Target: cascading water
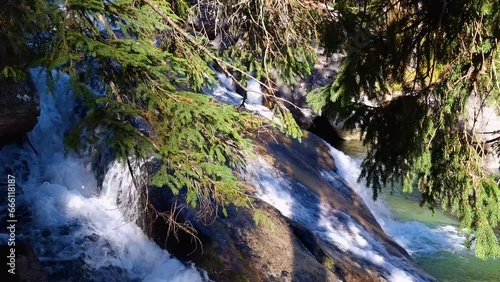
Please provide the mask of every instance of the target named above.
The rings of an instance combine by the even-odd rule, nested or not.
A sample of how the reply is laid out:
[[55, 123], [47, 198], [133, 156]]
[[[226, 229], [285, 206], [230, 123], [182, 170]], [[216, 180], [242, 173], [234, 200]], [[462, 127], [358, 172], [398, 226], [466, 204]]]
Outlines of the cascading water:
[[341, 211], [333, 209], [329, 204], [317, 198], [315, 194], [308, 193], [306, 189], [298, 189], [282, 176], [280, 172], [272, 167], [262, 159], [257, 162], [252, 163], [249, 169], [252, 183], [257, 190], [257, 196], [261, 199], [277, 208], [283, 215], [308, 227], [322, 240], [333, 247], [353, 254], [359, 258], [383, 269], [384, 277], [389, 281], [401, 282], [406, 281], [428, 281], [427, 277], [416, 271], [411, 262], [392, 255], [385, 248], [382, 243], [378, 242], [374, 237], [347, 214]]
[[[450, 225], [440, 226], [436, 228], [431, 228], [420, 222], [416, 221], [410, 221], [404, 222], [395, 220], [393, 214], [382, 197], [375, 202], [372, 197], [372, 190], [366, 188], [363, 180], [360, 184], [357, 180], [361, 172], [360, 167], [361, 159], [354, 160], [340, 151], [328, 145], [335, 160], [335, 163], [338, 170], [337, 172], [343, 179], [347, 181], [357, 194], [362, 198], [386, 233], [392, 237], [411, 254], [428, 253], [444, 250], [453, 251], [460, 251], [464, 249], [465, 238], [459, 235], [456, 227]], [[321, 172], [326, 179], [331, 179], [332, 175], [328, 172]]]
[[[500, 281], [500, 268], [495, 261], [477, 263], [477, 259], [462, 259], [474, 257], [464, 249], [463, 245], [465, 238], [459, 234], [454, 221], [443, 216], [435, 224], [429, 225], [416, 220], [397, 220], [386, 201], [382, 197], [373, 202], [371, 189], [367, 189], [363, 181], [357, 182], [360, 172], [361, 158], [351, 158], [330, 146], [338, 170], [337, 174], [344, 179], [355, 192], [361, 197], [386, 233], [390, 235], [416, 259], [418, 264], [428, 271], [437, 268], [441, 270], [430, 272], [443, 281]], [[282, 177], [278, 171], [263, 160], [259, 160], [249, 169], [253, 174], [253, 183], [260, 198], [276, 207], [282, 214], [307, 226], [312, 230], [322, 239], [333, 244], [340, 249], [351, 253], [385, 269], [385, 278], [393, 282], [410, 281], [419, 281], [427, 279], [419, 276], [411, 266], [391, 256], [379, 243], [374, 240], [372, 235], [354, 222], [347, 214], [333, 210], [326, 204], [317, 199], [310, 199], [315, 196], [303, 191], [297, 191], [286, 178]], [[219, 74], [222, 84], [208, 92], [222, 102], [235, 105], [240, 105], [242, 97], [235, 93], [232, 83], [226, 76]], [[269, 119], [273, 119], [272, 112], [263, 106], [252, 104], [247, 102], [245, 106], [248, 110], [253, 111]], [[323, 171], [322, 175], [324, 179], [334, 184], [337, 178], [330, 172]], [[407, 201], [402, 205], [414, 207], [413, 214], [417, 213], [422, 210], [418, 205], [411, 206], [411, 202]], [[452, 263], [447, 263], [451, 255], [460, 257]], [[311, 208], [311, 203], [319, 203], [319, 208]], [[440, 275], [439, 271], [453, 272]], [[442, 279], [446, 276], [452, 279]], [[345, 191], [346, 195], [352, 191]], [[432, 264], [428, 268], [425, 264]], [[467, 262], [472, 262], [469, 267]], [[420, 261], [423, 256], [424, 262]]]
[[[317, 196], [306, 191], [308, 189], [298, 189], [291, 184], [289, 180], [283, 177], [278, 170], [269, 165], [265, 160], [261, 159], [250, 163], [250, 167], [247, 168], [253, 185], [257, 191], [257, 196], [261, 199], [275, 207], [285, 216], [306, 226], [324, 241], [345, 252], [349, 252], [383, 269], [384, 276], [387, 280], [396, 282], [409, 281], [427, 281], [429, 277], [423, 276], [421, 272], [415, 270], [414, 266], [410, 262], [391, 255], [375, 238], [347, 214], [331, 208], [328, 204], [318, 199], [311, 199]], [[224, 75], [219, 74], [222, 83], [209, 93], [222, 102], [235, 105], [239, 104], [242, 98], [235, 93], [231, 82]], [[344, 157], [340, 156], [338, 151], [332, 148], [336, 163], [339, 168], [341, 176], [348, 177], [348, 182], [360, 172], [357, 166]], [[269, 119], [273, 118], [272, 112], [263, 106], [249, 103], [244, 106], [249, 110], [253, 111]], [[323, 177], [328, 180], [333, 176], [324, 172]], [[354, 181], [356, 191], [360, 193], [359, 185]], [[386, 220], [390, 219], [390, 213], [386, 211]], [[354, 174], [351, 175], [347, 173], [352, 168]], [[311, 206], [311, 203], [318, 203], [318, 207]], [[337, 158], [341, 158], [339, 164]]]
[[[419, 272], [415, 272], [413, 266], [391, 255], [373, 236], [354, 221], [349, 215], [334, 209], [305, 189], [298, 189], [276, 169], [271, 167], [265, 160], [261, 159], [253, 164], [249, 170], [252, 175], [252, 183], [257, 189], [257, 196], [275, 207], [285, 216], [309, 227], [318, 237], [345, 252], [349, 252], [362, 259], [385, 269], [385, 278], [389, 281], [399, 282], [406, 281], [425, 281], [426, 277], [421, 277]], [[408, 251], [414, 257], [432, 257], [437, 255], [437, 262], [444, 251], [449, 254], [467, 253], [464, 246], [465, 238], [459, 234], [457, 227], [449, 224], [442, 224], [432, 227], [418, 221], [401, 221], [397, 220], [382, 197], [374, 202], [372, 198], [371, 189], [367, 189], [363, 181], [357, 182], [360, 172], [360, 159], [353, 159], [334, 148], [330, 146], [331, 152], [335, 160], [337, 172], [321, 172], [323, 178], [332, 184], [335, 189], [342, 189], [336, 184], [339, 175], [362, 198], [385, 232]], [[460, 281], [476, 281], [469, 278]], [[483, 277], [492, 277], [490, 272]], [[347, 195], [351, 191], [341, 191]], [[476, 280], [480, 281], [497, 281], [495, 280]], [[448, 281], [458, 281], [460, 280], [444, 280]], [[319, 207], [315, 207], [316, 202]]]
[[[202, 281], [207, 280], [206, 274], [198, 270], [192, 265], [183, 264], [151, 241], [131, 219], [133, 213], [137, 211], [136, 198], [129, 170], [116, 161], [111, 163], [104, 178], [102, 188], [98, 189], [96, 179], [89, 166], [81, 159], [66, 151], [63, 142], [64, 136], [78, 118], [75, 112], [75, 100], [70, 90], [68, 77], [64, 74], [52, 73], [60, 76], [55, 82], [53, 94], [49, 92], [47, 86], [47, 74], [40, 70], [33, 70], [32, 74], [40, 96], [41, 115], [35, 128], [28, 135], [38, 154], [28, 146], [19, 147], [12, 145], [3, 148], [0, 152], [1, 169], [4, 175], [10, 174], [15, 176], [17, 181], [17, 239], [31, 243], [45, 268], [51, 281]], [[129, 215], [125, 215], [124, 204], [129, 207]], [[6, 234], [2, 234], [2, 239], [6, 239]]]
[[[476, 258], [471, 250], [466, 249], [463, 244], [466, 238], [458, 234], [457, 220], [439, 212], [434, 214], [424, 208], [419, 207], [418, 202], [409, 199], [404, 195], [386, 193], [375, 202], [371, 199], [371, 189], [366, 188], [363, 181], [358, 184], [356, 180], [360, 172], [359, 166], [366, 153], [366, 149], [361, 145], [352, 142], [343, 146], [342, 150], [350, 155], [350, 157], [333, 148], [331, 149], [338, 167], [338, 173], [343, 176], [365, 201], [385, 231], [390, 235], [412, 255], [417, 264], [436, 278], [443, 282], [465, 282], [476, 281], [489, 282], [500, 281], [500, 260], [494, 259], [483, 260]], [[322, 173], [327, 177], [328, 173]]]

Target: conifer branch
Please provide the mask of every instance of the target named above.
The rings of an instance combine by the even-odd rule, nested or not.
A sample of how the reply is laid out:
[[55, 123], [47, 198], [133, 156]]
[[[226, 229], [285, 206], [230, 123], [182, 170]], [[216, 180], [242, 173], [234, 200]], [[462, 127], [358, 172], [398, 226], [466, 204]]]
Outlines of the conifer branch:
[[[194, 46], [204, 53], [214, 61], [218, 63], [225, 75], [229, 77], [236, 85], [242, 89], [247, 93], [252, 91], [246, 87], [233, 75], [231, 73], [228, 68], [232, 69], [244, 75], [248, 78], [254, 79], [258, 83], [263, 87], [269, 90], [270, 93], [274, 93], [278, 89], [271, 88], [254, 77], [249, 73], [229, 63], [222, 59], [217, 56], [207, 48], [201, 44], [192, 36], [184, 29], [181, 27], [167, 15], [156, 5], [149, 0], [142, 0], [147, 4], [171, 26], [177, 33], [181, 35], [187, 40]], [[290, 101], [286, 99], [278, 97], [272, 94], [258, 93], [264, 96], [273, 98], [274, 99], [286, 103], [299, 110], [302, 111], [302, 109]], [[246, 97], [244, 96], [242, 103], [238, 107], [238, 108], [244, 105]], [[267, 77], [269, 72], [266, 72]]]

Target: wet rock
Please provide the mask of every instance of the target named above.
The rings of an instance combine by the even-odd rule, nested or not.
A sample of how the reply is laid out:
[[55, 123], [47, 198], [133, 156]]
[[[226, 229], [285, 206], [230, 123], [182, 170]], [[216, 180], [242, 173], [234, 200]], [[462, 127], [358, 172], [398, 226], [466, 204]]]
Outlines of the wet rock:
[[[253, 205], [255, 209], [261, 211], [267, 218], [264, 223], [256, 224], [253, 213], [250, 209], [229, 207], [227, 217], [220, 215], [200, 221], [197, 217], [196, 210], [186, 207], [182, 193], [176, 197], [166, 188], [152, 188], [148, 198], [159, 211], [169, 212], [177, 200], [177, 212], [176, 217], [178, 222], [189, 222], [194, 229], [199, 240], [195, 240], [191, 234], [178, 228], [176, 235], [168, 235], [168, 226], [161, 218], [149, 218], [146, 224], [148, 232], [154, 240], [178, 258], [193, 262], [199, 267], [207, 271], [210, 278], [219, 281], [377, 281], [387, 281], [388, 275], [383, 267], [325, 242], [302, 222], [283, 216], [276, 208], [261, 200], [255, 199]], [[336, 166], [329, 147], [318, 137], [305, 131], [302, 143], [276, 132], [261, 135], [255, 138], [257, 153], [282, 172], [293, 185], [291, 193], [301, 193], [311, 200], [310, 205], [317, 205], [314, 201], [319, 199], [329, 204], [335, 211], [338, 219], [353, 220], [367, 231], [393, 256], [412, 265], [410, 257], [406, 251], [386, 235], [360, 197], [339, 177], [329, 181], [325, 180], [319, 171], [336, 171]], [[413, 271], [420, 272], [425, 281], [435, 281], [416, 267]]]
[[37, 122], [37, 118], [40, 114], [39, 97], [30, 75], [28, 75], [26, 79], [16, 82], [5, 79], [0, 80], [1, 90], [0, 89], [2, 99], [0, 99], [0, 139], [3, 144], [14, 140], [22, 136], [27, 132], [31, 131]]
[[[335, 165], [329, 169], [323, 164], [332, 162], [330, 150], [320, 138], [310, 133], [305, 134], [302, 143], [291, 140], [276, 132], [259, 135], [258, 154], [264, 158], [273, 167], [278, 169], [283, 176], [290, 184], [290, 194], [294, 195], [297, 210], [292, 212], [302, 213], [301, 206], [309, 206], [308, 213], [308, 222], [316, 220], [320, 226], [320, 209], [314, 207], [325, 204], [330, 208], [329, 213], [338, 220], [339, 227], [346, 226], [346, 222], [351, 221], [370, 234], [374, 241], [368, 244], [375, 244], [380, 251], [400, 262], [404, 263], [409, 271], [418, 275], [422, 281], [436, 281], [415, 266], [409, 254], [383, 231], [381, 227], [364, 202], [341, 177], [333, 172], [331, 181], [322, 176], [321, 171], [335, 171]], [[387, 281], [390, 275], [385, 268], [378, 264], [340, 248], [319, 238], [298, 219], [294, 219], [291, 224], [294, 234], [318, 261], [329, 266], [338, 278], [344, 281]], [[300, 202], [297, 195], [304, 195]]]
[[219, 281], [301, 281], [338, 281], [334, 273], [321, 264], [295, 234], [287, 219], [282, 216], [278, 211], [268, 204], [257, 199], [254, 203], [254, 207], [264, 213], [270, 221], [268, 224], [256, 225], [251, 211], [247, 209], [228, 208], [228, 217], [219, 217], [211, 224], [205, 225], [195, 219], [195, 211], [185, 207], [179, 214], [178, 220], [189, 220], [197, 231], [197, 235], [201, 242], [196, 244], [192, 236], [182, 231], [178, 232], [177, 237], [173, 236], [167, 237], [164, 224], [159, 221], [153, 224], [152, 233], [155, 241], [166, 246], [167, 250], [178, 258], [192, 261], [199, 267], [206, 270], [210, 278]]

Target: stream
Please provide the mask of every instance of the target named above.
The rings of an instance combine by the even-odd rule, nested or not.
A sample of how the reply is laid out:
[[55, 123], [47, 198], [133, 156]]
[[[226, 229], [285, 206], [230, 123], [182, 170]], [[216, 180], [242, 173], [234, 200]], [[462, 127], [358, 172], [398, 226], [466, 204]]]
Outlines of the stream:
[[[453, 217], [438, 211], [433, 214], [430, 210], [420, 207], [416, 196], [395, 191], [391, 193], [391, 189], [386, 189], [382, 198], [375, 202], [371, 201], [371, 190], [366, 188], [362, 183], [353, 185], [366, 191], [358, 191], [377, 218], [386, 232], [391, 236], [411, 254], [417, 265], [434, 277], [443, 282], [491, 282], [500, 281], [500, 259], [490, 259], [483, 261], [474, 256], [473, 251], [465, 249], [463, 245], [465, 238], [457, 233], [458, 221]], [[339, 144], [338, 149], [342, 151], [337, 153], [336, 161], [340, 160], [344, 163], [351, 164], [351, 174], [346, 170], [340, 173], [352, 183], [359, 174], [359, 166], [367, 152], [360, 141], [350, 141]]]

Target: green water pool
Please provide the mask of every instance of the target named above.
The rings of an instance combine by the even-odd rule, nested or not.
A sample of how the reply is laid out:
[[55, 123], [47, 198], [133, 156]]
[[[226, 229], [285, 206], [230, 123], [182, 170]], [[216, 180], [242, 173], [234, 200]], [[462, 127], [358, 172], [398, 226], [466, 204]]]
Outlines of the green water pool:
[[[440, 252], [424, 255], [414, 255], [415, 262], [428, 273], [442, 282], [495, 282], [500, 281], [500, 259], [494, 260], [493, 259], [485, 260], [477, 259], [471, 251], [463, 251], [454, 253], [442, 251]], [[396, 218], [402, 221], [419, 221], [431, 227], [450, 225], [458, 226], [457, 220], [447, 215], [440, 212], [433, 213], [425, 208], [421, 208], [418, 203], [411, 200], [413, 198], [398, 194], [386, 195], [385, 198]]]

